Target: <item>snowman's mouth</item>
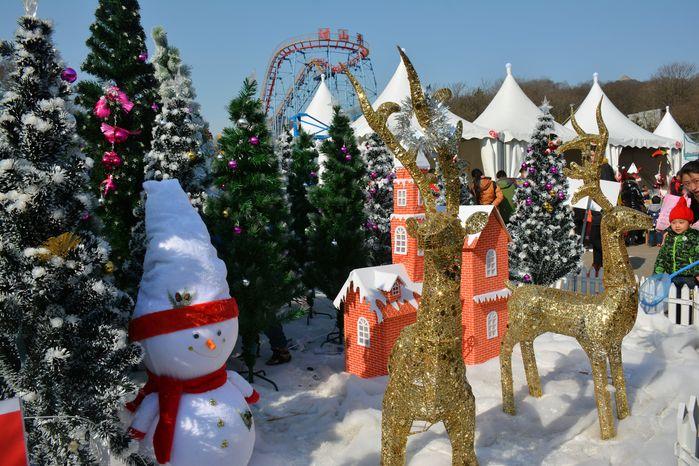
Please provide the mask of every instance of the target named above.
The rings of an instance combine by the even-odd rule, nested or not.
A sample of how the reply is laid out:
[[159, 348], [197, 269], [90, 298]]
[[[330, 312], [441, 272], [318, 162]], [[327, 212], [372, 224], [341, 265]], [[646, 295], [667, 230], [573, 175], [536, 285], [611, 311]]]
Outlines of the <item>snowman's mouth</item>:
[[192, 349], [193, 352], [198, 355], [203, 357], [212, 359], [217, 358], [220, 354], [220, 350], [212, 351], [207, 352], [209, 353], [204, 353], [200, 352], [195, 349]]

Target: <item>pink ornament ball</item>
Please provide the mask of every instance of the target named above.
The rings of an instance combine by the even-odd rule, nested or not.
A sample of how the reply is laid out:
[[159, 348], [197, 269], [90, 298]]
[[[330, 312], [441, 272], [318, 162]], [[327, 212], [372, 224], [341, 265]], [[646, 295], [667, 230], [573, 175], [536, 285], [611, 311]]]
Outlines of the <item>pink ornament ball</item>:
[[344, 144], [341, 148], [341, 152], [344, 154], [347, 154], [348, 153], [348, 149]]
[[345, 157], [346, 162], [347, 161], [351, 161], [352, 160], [352, 156], [349, 154], [348, 153]]
[[101, 162], [106, 170], [110, 171], [115, 169], [122, 165], [122, 159], [116, 152], [112, 151], [104, 152]]
[[311, 176], [309, 177], [315, 178], [317, 177], [317, 173], [315, 171], [311, 171], [309, 175]]
[[242, 234], [243, 230], [243, 228], [239, 226], [235, 226], [233, 229], [233, 233], [236, 235], [238, 235]]
[[141, 52], [138, 56], [138, 61], [143, 62], [145, 62], [148, 58], [148, 54], [145, 50], [144, 52]]
[[533, 202], [531, 198], [527, 198], [525, 201], [526, 206], [531, 206]]
[[558, 172], [558, 171], [557, 167], [553, 166], [552, 166], [549, 171], [553, 174], [557, 174]]
[[563, 191], [559, 191], [557, 194], [558, 198], [561, 200], [565, 199], [566, 197], [566, 193]]
[[530, 182], [528, 181], [524, 181], [523, 186], [526, 188], [530, 187]]
[[377, 173], [372, 171], [370, 174], [370, 178], [373, 180], [377, 178]]
[[529, 167], [528, 170], [529, 173], [532, 174], [536, 173], [536, 169], [533, 167]]
[[156, 112], [159, 110], [159, 107], [157, 103], [152, 103], [151, 105], [151, 109]]
[[525, 274], [523, 277], [524, 284], [525, 283], [531, 283], [532, 279], [530, 275], [529, 274]]
[[238, 164], [236, 160], [230, 160], [227, 165], [230, 170], [235, 170], [238, 168]]
[[545, 186], [547, 191], [550, 191], [551, 190], [553, 186], [552, 183], [548, 182], [547, 182]]
[[69, 83], [73, 83], [77, 78], [77, 72], [72, 68], [69, 67], [64, 69], [61, 73], [61, 79]]
[[260, 142], [258, 137], [256, 136], [251, 136], [248, 141], [249, 141], [250, 144], [254, 146], [257, 146], [259, 143]]

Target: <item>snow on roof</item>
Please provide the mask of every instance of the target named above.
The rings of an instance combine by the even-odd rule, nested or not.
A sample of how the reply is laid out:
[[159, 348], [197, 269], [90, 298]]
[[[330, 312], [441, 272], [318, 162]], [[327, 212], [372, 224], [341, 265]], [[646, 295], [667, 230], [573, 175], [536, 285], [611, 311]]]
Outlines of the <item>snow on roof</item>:
[[[484, 111], [474, 120], [474, 124], [496, 131], [502, 135], [502, 141], [508, 142], [514, 139], [522, 141], [529, 141], [536, 127], [538, 119], [542, 112], [524, 93], [512, 75], [511, 63], [506, 63], [506, 76], [499, 90]], [[574, 132], [554, 121], [554, 131], [563, 141], [572, 140], [575, 136]]]
[[[372, 105], [373, 109], [377, 109], [380, 105], [386, 102], [393, 102], [400, 105], [404, 100], [410, 96], [410, 90], [407, 71], [405, 65], [401, 59], [391, 79]], [[486, 128], [474, 124], [448, 111], [449, 119], [452, 125], [456, 126], [457, 122], [461, 121], [463, 126], [462, 139], [482, 139], [490, 137]], [[360, 137], [365, 136], [373, 132], [363, 115], [351, 124], [356, 137]], [[394, 128], [396, 115], [389, 118], [389, 127]], [[424, 160], [424, 166], [428, 166], [426, 160]], [[420, 166], [423, 166], [419, 159]]]
[[689, 139], [685, 132], [679, 125], [671, 114], [669, 106], [666, 108], [666, 112], [653, 134], [671, 139], [683, 145], [686, 152], [694, 153], [699, 152], [699, 144], [696, 143]]
[[321, 74], [321, 81], [311, 101], [304, 112], [316, 120], [304, 116], [301, 120], [301, 126], [304, 131], [310, 134], [317, 135], [328, 135], [327, 130], [320, 131], [319, 127], [313, 125], [323, 125], [328, 126], [331, 124], [334, 112], [333, 109], [333, 98], [325, 82], [325, 76]]
[[[643, 148], [656, 148], [661, 147], [674, 148], [674, 140], [657, 135], [647, 131], [634, 123], [619, 110], [604, 93], [598, 81], [598, 73], [594, 73], [592, 86], [587, 96], [575, 112], [576, 121], [584, 131], [593, 134], [598, 134], [596, 119], [596, 110], [600, 100], [603, 96], [602, 107], [602, 115], [609, 134], [609, 145]], [[568, 121], [565, 126], [572, 129], [572, 122]]]
[[397, 300], [387, 304], [398, 310], [400, 302], [407, 302], [416, 309], [419, 305], [413, 293], [421, 294], [422, 289], [421, 284], [416, 284], [411, 281], [403, 264], [390, 264], [386, 265], [356, 269], [352, 271], [333, 302], [338, 309], [342, 301], [346, 296], [351, 284], [358, 290], [360, 300], [366, 300], [372, 311], [376, 313], [378, 322], [382, 322], [384, 317], [376, 301], [386, 304], [386, 298], [381, 291], [389, 291], [398, 278], [404, 283], [401, 289], [401, 297]]
[[[480, 212], [485, 212], [490, 218], [490, 214], [494, 214], [496, 218], [507, 233], [507, 229], [502, 218], [499, 213], [498, 209], [491, 205], [463, 205], [459, 207], [458, 217], [462, 222], [463, 226], [468, 218], [475, 213]], [[468, 235], [465, 246], [469, 247], [471, 246], [475, 246], [477, 239], [480, 237], [481, 231], [473, 234]], [[512, 240], [508, 232], [507, 234], [508, 241]]]
[[473, 296], [473, 301], [477, 303], [484, 303], [508, 297], [512, 292], [507, 288], [502, 289], [498, 290], [478, 295]]

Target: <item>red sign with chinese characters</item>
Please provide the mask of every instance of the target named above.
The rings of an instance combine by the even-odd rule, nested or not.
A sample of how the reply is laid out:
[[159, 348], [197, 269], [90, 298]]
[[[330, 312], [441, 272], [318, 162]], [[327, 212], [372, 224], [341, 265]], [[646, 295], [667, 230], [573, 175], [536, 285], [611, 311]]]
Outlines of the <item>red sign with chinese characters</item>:
[[28, 462], [24, 432], [23, 418], [20, 403], [18, 398], [10, 398], [12, 399], [0, 400], [0, 464], [4, 466], [28, 466]]

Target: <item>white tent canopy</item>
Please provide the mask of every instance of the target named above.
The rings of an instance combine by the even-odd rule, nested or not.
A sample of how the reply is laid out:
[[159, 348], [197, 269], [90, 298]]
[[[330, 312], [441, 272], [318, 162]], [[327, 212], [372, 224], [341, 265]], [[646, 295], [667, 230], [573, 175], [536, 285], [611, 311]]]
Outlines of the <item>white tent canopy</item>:
[[[499, 133], [499, 139], [485, 139], [481, 144], [481, 157], [486, 175], [493, 176], [498, 170], [505, 170], [508, 176], [515, 176], [523, 160], [530, 140], [542, 111], [528, 98], [517, 83], [512, 74], [511, 64], [507, 63], [506, 68], [507, 73], [502, 85], [490, 103], [473, 123]], [[574, 133], [558, 123], [554, 121], [554, 131], [562, 140], [569, 140], [575, 137]]]
[[[596, 110], [601, 98], [604, 97], [602, 104], [602, 116], [609, 133], [609, 139], [606, 151], [606, 156], [611, 166], [617, 171], [619, 164], [619, 159], [623, 147], [648, 148], [674, 148], [674, 141], [647, 131], [634, 123], [619, 110], [615, 106], [603, 91], [598, 81], [598, 73], [594, 73], [592, 86], [587, 96], [575, 112], [576, 121], [584, 131], [593, 134], [598, 134], [596, 119]], [[569, 120], [565, 126], [572, 129], [572, 124]]]
[[333, 116], [333, 100], [332, 95], [325, 82], [325, 76], [321, 73], [321, 81], [311, 101], [304, 112], [311, 117], [303, 116], [300, 121], [301, 128], [308, 133], [317, 136], [327, 136], [327, 130], [322, 128], [330, 126]]
[[[393, 102], [400, 105], [406, 98], [410, 97], [410, 88], [408, 78], [407, 70], [401, 59], [391, 79], [372, 105], [373, 109], [377, 109], [380, 105], [386, 102]], [[455, 126], [459, 120], [463, 125], [463, 139], [480, 139], [488, 137], [488, 130], [467, 121], [450, 112], [449, 113], [451, 123]], [[357, 138], [369, 135], [373, 132], [363, 115], [351, 124]], [[395, 123], [395, 114], [389, 120], [389, 127], [394, 127]]]
[[[676, 121], [672, 115], [668, 106], [665, 114], [653, 134], [674, 140], [676, 148], [681, 148], [674, 155], [672, 162], [673, 173], [676, 173], [684, 162], [690, 159], [689, 154], [699, 154], [699, 145], [690, 139]], [[696, 156], [691, 157], [696, 159]]]

